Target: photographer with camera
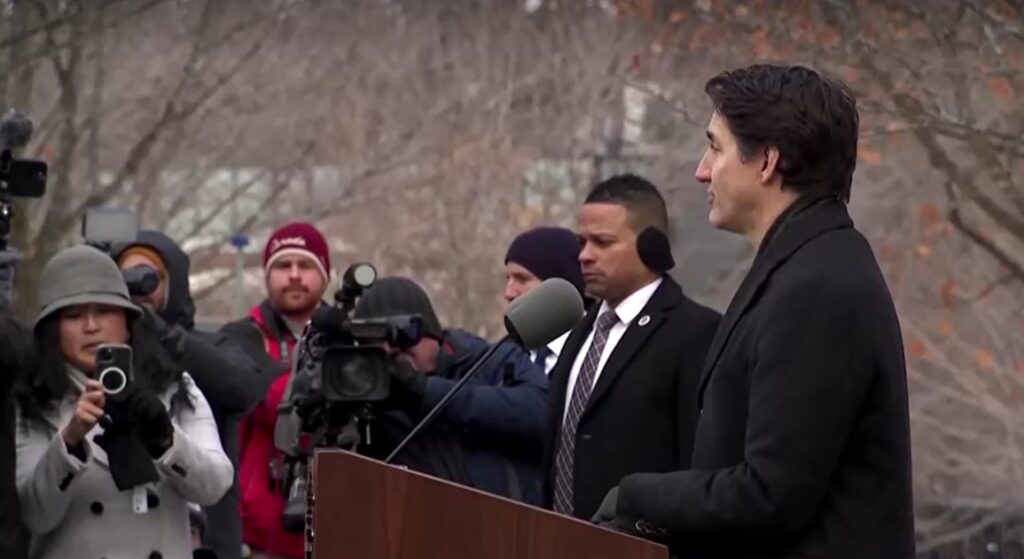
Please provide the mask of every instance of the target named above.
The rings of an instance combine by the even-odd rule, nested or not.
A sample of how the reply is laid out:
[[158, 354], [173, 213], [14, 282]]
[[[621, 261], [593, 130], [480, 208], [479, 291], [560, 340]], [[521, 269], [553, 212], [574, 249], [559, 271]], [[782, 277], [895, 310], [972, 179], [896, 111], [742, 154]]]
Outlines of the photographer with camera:
[[[457, 457], [461, 458], [470, 486], [499, 495], [536, 505], [541, 503], [541, 478], [539, 464], [547, 399], [547, 379], [542, 369], [533, 363], [526, 352], [511, 342], [505, 342], [463, 389], [424, 434], [441, 429], [451, 431], [458, 444]], [[488, 350], [489, 342], [465, 331], [442, 328], [427, 293], [413, 280], [402, 277], [386, 277], [380, 279], [366, 291], [356, 305], [354, 316], [360, 319], [372, 319], [403, 315], [417, 315], [423, 319], [423, 338], [411, 348], [393, 352], [396, 366], [392, 368], [392, 402], [399, 402], [415, 423], [445, 396], [479, 356]], [[400, 455], [399, 462], [409, 463]]]
[[104, 253], [86, 245], [62, 250], [45, 265], [40, 284], [40, 311], [33, 328], [36, 355], [17, 391], [17, 485], [22, 518], [32, 534], [31, 558], [98, 557], [155, 557], [183, 559], [192, 557], [188, 502], [210, 505], [220, 500], [232, 483], [232, 464], [223, 451], [211, 410], [201, 391], [163, 347], [151, 319], [130, 301], [128, 288], [117, 265]]
[[274, 446], [274, 432], [280, 403], [291, 376], [291, 363], [297, 341], [316, 309], [323, 304], [323, 297], [329, 283], [331, 265], [328, 244], [319, 230], [309, 223], [294, 222], [277, 229], [269, 237], [264, 250], [264, 265], [268, 298], [251, 309], [247, 317], [224, 326], [223, 331], [240, 342], [248, 354], [258, 361], [265, 375], [272, 379], [263, 399], [242, 421], [240, 433], [241, 452], [239, 478], [242, 489], [241, 514], [244, 541], [252, 550], [254, 558], [277, 557], [300, 559], [304, 557], [303, 535], [288, 532], [282, 527], [281, 518], [285, 504], [282, 454]]
[[[222, 333], [195, 331], [194, 326], [195, 308], [189, 286], [190, 259], [176, 242], [160, 231], [140, 230], [134, 243], [118, 249], [116, 258], [123, 271], [144, 269], [154, 273], [161, 280], [150, 294], [134, 298], [135, 303], [144, 308], [157, 328], [163, 346], [191, 375], [211, 406], [224, 450], [237, 472], [239, 452], [239, 422], [264, 396], [273, 376], [260, 369], [255, 359], [249, 355], [237, 341]], [[238, 511], [239, 501], [238, 478], [221, 501], [204, 510], [208, 527], [203, 545], [213, 550], [219, 559], [240, 559], [242, 551], [242, 526]]]

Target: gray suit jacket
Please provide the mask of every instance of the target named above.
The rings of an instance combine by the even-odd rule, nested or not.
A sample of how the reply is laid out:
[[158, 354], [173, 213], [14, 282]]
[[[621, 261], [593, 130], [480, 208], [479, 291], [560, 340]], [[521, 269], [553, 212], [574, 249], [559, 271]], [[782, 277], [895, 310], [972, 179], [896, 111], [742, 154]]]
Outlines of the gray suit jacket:
[[[113, 483], [105, 451], [92, 441], [103, 429], [95, 426], [87, 438], [85, 462], [69, 454], [59, 432], [72, 417], [84, 379], [80, 373], [72, 372], [72, 379], [77, 388], [46, 417], [46, 426], [37, 421], [25, 421], [19, 412], [16, 434], [17, 460], [17, 484], [22, 516], [32, 535], [30, 557], [41, 559], [76, 557], [105, 557], [109, 559], [148, 557], [156, 551], [165, 559], [188, 559], [192, 558], [188, 506], [189, 502], [207, 505], [217, 502], [233, 483], [233, 467], [222, 449], [210, 407], [192, 379], [186, 375], [185, 381], [194, 410], [185, 409], [171, 417], [175, 432], [173, 446], [155, 462], [162, 480], [147, 487], [147, 513], [136, 513], [133, 509], [133, 491], [119, 491]], [[167, 406], [175, 387], [162, 396]]]

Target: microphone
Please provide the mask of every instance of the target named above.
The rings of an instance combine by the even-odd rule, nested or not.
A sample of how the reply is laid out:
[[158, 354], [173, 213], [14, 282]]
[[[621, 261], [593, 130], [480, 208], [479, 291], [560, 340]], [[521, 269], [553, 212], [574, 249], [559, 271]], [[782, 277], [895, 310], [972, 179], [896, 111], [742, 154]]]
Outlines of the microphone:
[[33, 131], [33, 124], [26, 116], [12, 107], [0, 122], [0, 150], [15, 150], [23, 147], [30, 141]]
[[514, 300], [509, 306], [504, 319], [505, 328], [510, 338], [526, 349], [534, 349], [545, 345], [573, 328], [581, 319], [584, 313], [582, 298], [576, 288], [569, 282], [561, 278], [550, 278]]
[[510, 339], [527, 349], [543, 346], [574, 327], [583, 317], [583, 305], [581, 296], [572, 284], [560, 278], [550, 278], [513, 301], [506, 312], [504, 321], [507, 333], [476, 360], [468, 371], [393, 450], [383, 462], [390, 465], [399, 453], [443, 411], [454, 397], [474, 376], [504, 342]]

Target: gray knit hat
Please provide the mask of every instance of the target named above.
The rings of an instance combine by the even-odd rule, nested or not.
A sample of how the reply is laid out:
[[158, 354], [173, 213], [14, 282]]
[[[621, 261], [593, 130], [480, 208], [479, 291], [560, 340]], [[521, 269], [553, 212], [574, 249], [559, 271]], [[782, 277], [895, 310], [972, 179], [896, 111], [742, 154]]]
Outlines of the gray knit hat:
[[93, 304], [108, 305], [122, 308], [137, 316], [141, 316], [141, 310], [131, 302], [129, 292], [119, 268], [112, 258], [95, 248], [83, 244], [59, 252], [47, 263], [42, 273], [39, 296], [40, 310], [33, 327], [37, 327], [47, 317], [65, 308], [82, 304]]
[[402, 315], [419, 315], [423, 321], [423, 335], [439, 339], [443, 338], [443, 330], [426, 291], [416, 282], [406, 277], [392, 276], [378, 279], [363, 295], [358, 301], [353, 313], [354, 317], [371, 319]]

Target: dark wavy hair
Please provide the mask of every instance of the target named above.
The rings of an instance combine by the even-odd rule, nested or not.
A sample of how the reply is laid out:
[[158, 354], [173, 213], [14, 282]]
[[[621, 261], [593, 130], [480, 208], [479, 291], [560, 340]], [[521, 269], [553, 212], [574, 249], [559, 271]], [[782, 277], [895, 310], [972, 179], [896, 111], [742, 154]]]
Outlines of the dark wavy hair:
[[[59, 351], [59, 328], [60, 312], [49, 316], [34, 329], [33, 354], [18, 383], [15, 394], [22, 415], [28, 419], [41, 420], [45, 412], [54, 409], [72, 389], [72, 383], [68, 376], [67, 365]], [[194, 409], [182, 376], [183, 369], [171, 356], [160, 342], [160, 335], [149, 318], [134, 319], [129, 317], [130, 344], [133, 349], [133, 384], [141, 389], [161, 395], [175, 384], [178, 388], [171, 400], [171, 414], [183, 408]]]
[[803, 66], [759, 64], [718, 74], [707, 82], [705, 89], [717, 112], [725, 118], [729, 129], [736, 138], [741, 155], [745, 161], [762, 148], [776, 146], [780, 153], [779, 169], [783, 179], [783, 186], [804, 195], [831, 195], [845, 202], [849, 201], [857, 154], [859, 119], [855, 97], [850, 88], [836, 78]]

